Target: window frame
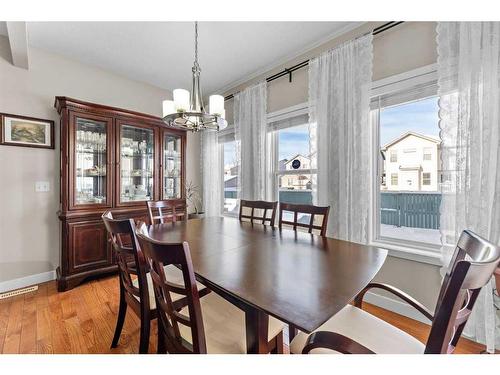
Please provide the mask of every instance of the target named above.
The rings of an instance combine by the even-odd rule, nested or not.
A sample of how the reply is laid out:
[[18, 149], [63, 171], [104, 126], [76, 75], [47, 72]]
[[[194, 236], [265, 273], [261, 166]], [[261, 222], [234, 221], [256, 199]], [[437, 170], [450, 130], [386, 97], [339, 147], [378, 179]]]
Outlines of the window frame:
[[[278, 148], [279, 142], [278, 131], [284, 129], [308, 124], [308, 122], [297, 123], [288, 126], [275, 127], [271, 125], [281, 121], [292, 120], [301, 116], [307, 115], [309, 111], [308, 102], [305, 102], [276, 111], [267, 114], [267, 155], [270, 156], [267, 162], [267, 167], [269, 175], [269, 183], [266, 190], [266, 200], [279, 201], [279, 176], [284, 175], [300, 174], [311, 175], [316, 174], [317, 170], [312, 168], [296, 170], [279, 171], [279, 165]], [[235, 141], [235, 131], [234, 124], [229, 124], [228, 127], [219, 133], [219, 155], [221, 166], [221, 181], [222, 187], [221, 212], [221, 216], [238, 217], [238, 213], [232, 213], [224, 212], [224, 175], [223, 171], [224, 159], [224, 143]]]
[[[279, 170], [279, 131], [299, 126], [308, 125], [308, 123], [304, 123], [300, 124], [296, 124], [289, 126], [274, 128], [269, 127], [268, 130], [269, 143], [272, 153], [274, 153], [274, 163], [272, 163], [270, 170], [270, 174], [272, 177], [272, 186], [268, 195], [270, 200], [279, 202], [279, 178], [283, 176], [294, 175], [307, 175], [311, 176], [317, 173], [317, 169], [312, 168], [292, 170]], [[280, 111], [280, 120], [293, 118], [298, 116], [296, 106], [289, 108], [296, 108], [288, 113], [288, 116]], [[271, 120], [277, 118], [271, 114], [268, 116], [268, 125], [277, 120]], [[308, 109], [306, 102], [300, 105], [302, 112]]]
[[[382, 179], [383, 167], [379, 161], [378, 151], [381, 147], [380, 142], [380, 123], [379, 119], [381, 106], [370, 109], [370, 122], [372, 146], [371, 155], [373, 174], [371, 188], [372, 198], [369, 232], [369, 244], [376, 246], [382, 246], [391, 250], [390, 254], [395, 256], [431, 264], [440, 265], [441, 245], [411, 240], [386, 237], [380, 236], [380, 187]], [[423, 99], [437, 95], [437, 63], [372, 82], [371, 97], [371, 103], [381, 102], [380, 98], [386, 94], [406, 92], [410, 94], [409, 99], [402, 102], [403, 103]], [[411, 98], [412, 90], [421, 85], [430, 85], [434, 94]], [[386, 187], [388, 181], [388, 177], [386, 174]]]
[[[432, 157], [433, 151], [431, 147], [424, 147], [422, 153], [423, 153], [422, 160], [423, 161], [432, 161]], [[428, 160], [427, 158], [426, 160], [426, 156], [429, 156]], [[429, 152], [426, 152], [427, 151]]]
[[[221, 168], [220, 179], [222, 188], [221, 189], [221, 201], [220, 214], [221, 216], [238, 217], [239, 212], [235, 212], [233, 213], [229, 212], [225, 212], [224, 207], [225, 202], [224, 179], [224, 144], [237, 141], [234, 138], [234, 125], [232, 131], [223, 133], [222, 131], [220, 134], [224, 139], [218, 141], [219, 145], [219, 161]], [[233, 137], [233, 139], [230, 138]]]
[[[399, 186], [399, 174], [397, 173], [391, 173], [391, 186]], [[393, 182], [396, 181], [396, 183]]]
[[[423, 172], [422, 175], [422, 186], [430, 186], [432, 181], [432, 176], [431, 172]], [[425, 181], [428, 180], [428, 182], [426, 185]], [[426, 176], [424, 175], [428, 175], [428, 177], [426, 180]]]

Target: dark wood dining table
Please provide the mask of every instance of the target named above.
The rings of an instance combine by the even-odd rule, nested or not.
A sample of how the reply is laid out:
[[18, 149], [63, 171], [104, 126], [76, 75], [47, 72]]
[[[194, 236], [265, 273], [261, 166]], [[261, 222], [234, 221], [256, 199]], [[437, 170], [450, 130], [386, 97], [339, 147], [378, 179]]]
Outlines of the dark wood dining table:
[[247, 353], [263, 353], [267, 351], [268, 319], [270, 315], [307, 333], [312, 332], [343, 308], [374, 278], [386, 259], [387, 251], [381, 248], [323, 237], [312, 234], [250, 223], [227, 217], [213, 217], [180, 222], [150, 225], [148, 229], [151, 237], [162, 242], [177, 243], [185, 241], [189, 243], [196, 278], [212, 290], [245, 312]]

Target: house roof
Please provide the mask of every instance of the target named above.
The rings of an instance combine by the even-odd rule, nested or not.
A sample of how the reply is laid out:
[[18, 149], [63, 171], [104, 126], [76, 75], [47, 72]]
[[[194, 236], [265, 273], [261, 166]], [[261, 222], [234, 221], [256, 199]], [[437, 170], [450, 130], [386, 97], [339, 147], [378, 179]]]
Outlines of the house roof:
[[299, 156], [304, 158], [305, 159], [310, 160], [310, 158], [299, 153], [300, 154], [296, 154], [293, 158], [291, 158], [284, 163], [287, 164], [298, 158]]
[[389, 147], [399, 142], [405, 138], [412, 135], [432, 142], [439, 144], [441, 143], [440, 139], [437, 138], [433, 136], [420, 134], [412, 131], [409, 131], [394, 139], [382, 147], [381, 150], [384, 151]]

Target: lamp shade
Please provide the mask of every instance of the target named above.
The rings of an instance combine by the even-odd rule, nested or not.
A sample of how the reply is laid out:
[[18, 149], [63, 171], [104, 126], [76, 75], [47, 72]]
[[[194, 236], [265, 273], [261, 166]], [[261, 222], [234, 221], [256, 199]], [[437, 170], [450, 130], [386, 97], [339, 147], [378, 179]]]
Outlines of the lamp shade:
[[220, 95], [211, 95], [209, 98], [209, 106], [210, 114], [219, 115], [221, 115], [224, 110], [224, 97]]
[[189, 111], [190, 105], [190, 94], [188, 90], [182, 89], [174, 89], [173, 92], [174, 102], [175, 106], [175, 110], [179, 112], [184, 112]]
[[163, 103], [163, 117], [176, 112], [174, 101], [170, 100], [164, 100]]

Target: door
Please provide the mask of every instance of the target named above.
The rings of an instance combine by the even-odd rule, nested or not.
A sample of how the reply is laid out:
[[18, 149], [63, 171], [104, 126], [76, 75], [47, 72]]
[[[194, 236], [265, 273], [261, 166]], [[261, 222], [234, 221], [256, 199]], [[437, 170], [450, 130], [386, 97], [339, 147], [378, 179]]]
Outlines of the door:
[[69, 266], [69, 273], [77, 273], [102, 267], [112, 265], [112, 260], [111, 249], [108, 245], [107, 237], [107, 231], [102, 220], [92, 220], [67, 224], [68, 242], [69, 250], [68, 254]]
[[168, 131], [162, 131], [162, 144], [161, 167], [162, 172], [161, 191], [161, 199], [165, 200], [170, 199], [179, 199], [184, 198], [185, 192], [184, 169], [184, 137], [180, 134]]
[[69, 173], [70, 177], [69, 200], [69, 209], [86, 209], [100, 207], [106, 208], [112, 206], [112, 159], [113, 155], [112, 136], [112, 119], [105, 117], [75, 112], [70, 112], [69, 130]]
[[155, 127], [142, 124], [117, 120], [116, 138], [117, 138], [117, 148], [116, 157], [118, 162], [116, 171], [117, 181], [117, 206], [145, 206], [146, 201], [157, 199], [157, 187], [155, 166], [157, 163], [156, 149], [157, 141], [157, 130]]

